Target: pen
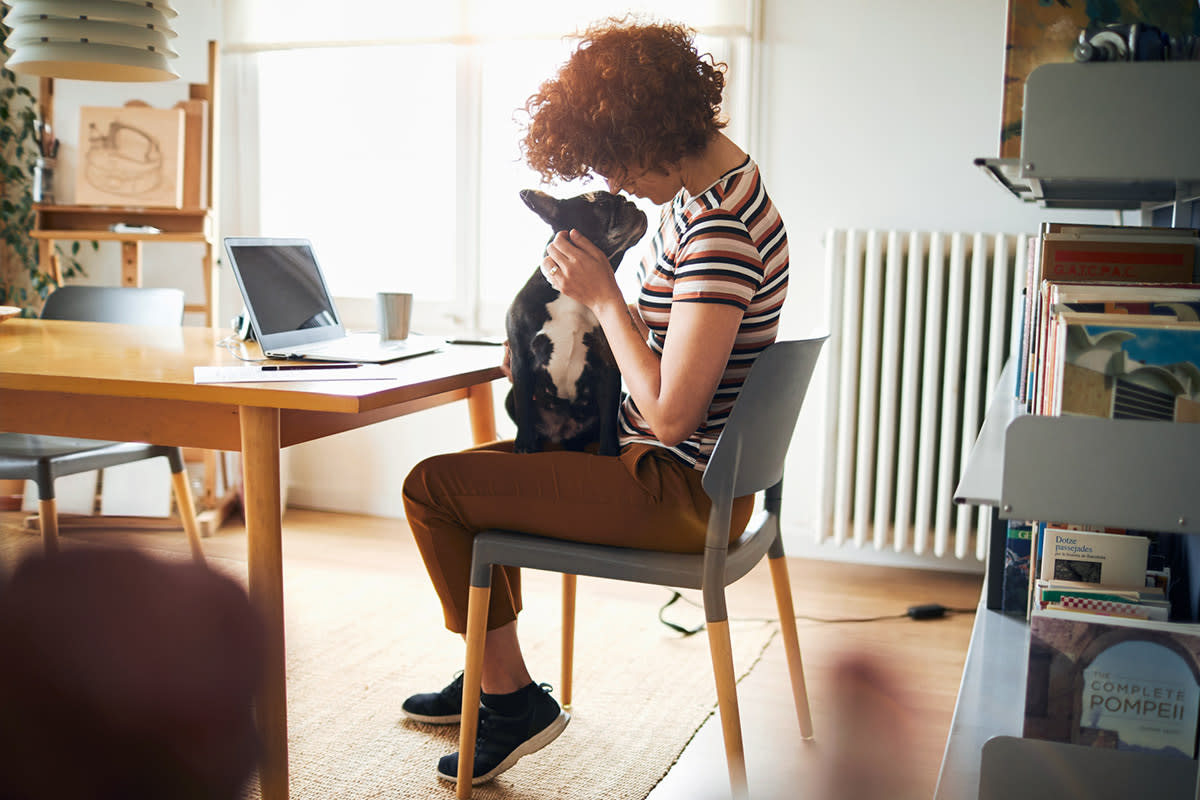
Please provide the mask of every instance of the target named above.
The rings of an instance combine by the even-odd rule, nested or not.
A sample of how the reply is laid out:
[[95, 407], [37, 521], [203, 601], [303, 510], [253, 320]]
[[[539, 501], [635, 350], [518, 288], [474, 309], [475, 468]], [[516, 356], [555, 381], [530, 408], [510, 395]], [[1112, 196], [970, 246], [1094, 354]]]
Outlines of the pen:
[[307, 370], [324, 369], [337, 369], [356, 368], [363, 365], [359, 363], [329, 363], [327, 364], [273, 365], [265, 365], [261, 367], [261, 371]]

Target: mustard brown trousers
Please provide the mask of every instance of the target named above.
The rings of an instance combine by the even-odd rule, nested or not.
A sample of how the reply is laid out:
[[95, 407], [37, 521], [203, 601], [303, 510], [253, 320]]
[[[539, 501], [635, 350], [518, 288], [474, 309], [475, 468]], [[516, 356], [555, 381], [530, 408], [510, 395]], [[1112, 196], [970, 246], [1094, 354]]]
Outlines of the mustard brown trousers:
[[[499, 441], [461, 452], [429, 457], [415, 466], [404, 482], [403, 495], [406, 517], [443, 608], [446, 628], [465, 634], [473, 538], [476, 533], [493, 527], [579, 542], [686, 553], [703, 552], [711, 502], [701, 486], [702, 473], [660, 447], [644, 444], [626, 444], [616, 458], [563, 450], [529, 454], [513, 454], [511, 441]], [[522, 606], [519, 567], [494, 568], [487, 627], [489, 631], [514, 621]], [[731, 516], [731, 540], [742, 533], [753, 511], [753, 495], [736, 499]]]

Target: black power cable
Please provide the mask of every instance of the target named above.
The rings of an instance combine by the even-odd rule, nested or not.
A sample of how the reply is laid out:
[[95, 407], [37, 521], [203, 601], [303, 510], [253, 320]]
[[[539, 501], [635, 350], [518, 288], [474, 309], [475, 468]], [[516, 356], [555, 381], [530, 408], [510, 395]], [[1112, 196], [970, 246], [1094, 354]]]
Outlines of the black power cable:
[[[826, 618], [797, 614], [796, 619], [828, 624], [860, 623], [909, 618], [918, 621], [941, 619], [950, 614], [975, 614], [976, 608], [951, 608], [935, 603], [910, 606], [905, 613], [870, 617]], [[705, 625], [701, 624], [693, 628], [688, 628], [666, 619], [664, 615], [667, 609], [679, 600], [701, 609], [701, 605], [674, 589], [671, 597], [660, 609], [658, 615], [660, 621], [666, 626], [684, 636], [691, 636], [705, 629]], [[729, 618], [736, 622], [775, 622], [774, 618], [744, 618]]]

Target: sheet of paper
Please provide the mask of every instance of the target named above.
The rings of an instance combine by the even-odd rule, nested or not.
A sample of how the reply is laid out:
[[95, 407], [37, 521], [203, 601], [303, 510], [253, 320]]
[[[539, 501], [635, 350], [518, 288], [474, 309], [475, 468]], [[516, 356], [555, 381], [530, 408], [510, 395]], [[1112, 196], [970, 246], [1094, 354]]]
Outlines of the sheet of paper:
[[296, 365], [288, 365], [287, 369], [268, 371], [259, 366], [226, 366], [222, 367], [198, 366], [194, 367], [194, 383], [200, 384], [217, 383], [260, 382], [282, 382], [386, 379], [390, 377], [380, 366], [371, 364], [354, 367], [326, 367], [314, 366], [306, 368]]

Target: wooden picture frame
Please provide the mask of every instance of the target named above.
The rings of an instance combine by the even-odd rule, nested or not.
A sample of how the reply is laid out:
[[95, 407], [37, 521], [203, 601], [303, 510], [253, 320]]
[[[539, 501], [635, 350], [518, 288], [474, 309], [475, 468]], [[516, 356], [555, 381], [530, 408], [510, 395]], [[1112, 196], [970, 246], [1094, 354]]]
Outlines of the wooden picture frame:
[[80, 109], [80, 131], [75, 202], [80, 205], [181, 208], [183, 204], [185, 111], [179, 108], [158, 109], [143, 105], [128, 105], [120, 108], [84, 107]]

